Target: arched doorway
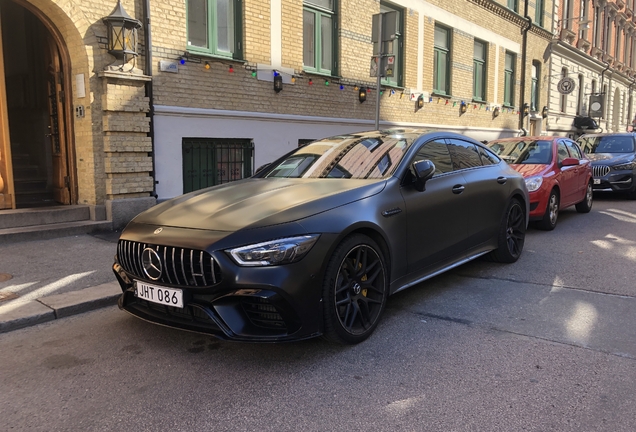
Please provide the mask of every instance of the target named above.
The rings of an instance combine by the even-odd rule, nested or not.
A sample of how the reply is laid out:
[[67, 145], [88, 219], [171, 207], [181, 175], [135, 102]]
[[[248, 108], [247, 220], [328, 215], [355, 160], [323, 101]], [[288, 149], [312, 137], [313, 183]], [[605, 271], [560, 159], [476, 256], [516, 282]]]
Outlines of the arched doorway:
[[5, 167], [5, 195], [13, 194], [10, 207], [5, 200], [4, 208], [21, 208], [66, 204], [72, 204], [75, 200], [71, 179], [72, 161], [70, 147], [70, 88], [67, 75], [68, 62], [62, 54], [58, 40], [35, 12], [11, 0], [0, 0], [0, 19], [3, 56], [0, 60], [0, 66], [4, 73], [5, 97], [0, 97], [0, 110], [6, 121], [0, 137], [0, 150]]

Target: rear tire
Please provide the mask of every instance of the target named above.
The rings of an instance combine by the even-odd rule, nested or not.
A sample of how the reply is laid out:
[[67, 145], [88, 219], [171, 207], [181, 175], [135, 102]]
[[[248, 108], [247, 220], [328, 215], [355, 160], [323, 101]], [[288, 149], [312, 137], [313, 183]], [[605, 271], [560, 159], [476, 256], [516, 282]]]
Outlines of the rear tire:
[[324, 315], [324, 338], [330, 341], [341, 344], [356, 344], [368, 338], [376, 328], [386, 304], [389, 288], [386, 261], [378, 244], [366, 235], [360, 234], [353, 234], [342, 241], [335, 250], [327, 267], [323, 284]]
[[526, 221], [525, 208], [517, 198], [512, 198], [507, 207], [500, 225], [500, 229], [498, 237], [498, 248], [490, 253], [489, 256], [493, 261], [503, 263], [512, 263], [517, 261], [521, 254], [525, 240], [526, 226]]
[[588, 182], [585, 196], [583, 200], [575, 205], [577, 212], [582, 213], [589, 213], [591, 210], [593, 202], [593, 192], [592, 181]]
[[549, 231], [555, 229], [557, 222], [560, 202], [559, 195], [556, 189], [553, 189], [550, 193], [550, 195], [543, 218], [537, 223], [538, 228]]

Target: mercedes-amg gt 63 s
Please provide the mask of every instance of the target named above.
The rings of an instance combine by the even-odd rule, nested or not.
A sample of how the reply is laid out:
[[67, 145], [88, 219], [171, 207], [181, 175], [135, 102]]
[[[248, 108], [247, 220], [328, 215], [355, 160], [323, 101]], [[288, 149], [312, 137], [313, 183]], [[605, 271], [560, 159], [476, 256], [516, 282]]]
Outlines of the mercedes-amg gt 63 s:
[[522, 253], [529, 212], [528, 192], [523, 177], [482, 144], [465, 136], [447, 132], [397, 129], [341, 135], [315, 141], [285, 155], [246, 179], [192, 192], [164, 202], [136, 216], [122, 232], [113, 269], [123, 291], [119, 307], [147, 321], [193, 331], [208, 333], [230, 340], [270, 342], [296, 340], [322, 335], [335, 343], [350, 344], [361, 342], [374, 331], [386, 306], [388, 296], [485, 254], [497, 262], [514, 263]]

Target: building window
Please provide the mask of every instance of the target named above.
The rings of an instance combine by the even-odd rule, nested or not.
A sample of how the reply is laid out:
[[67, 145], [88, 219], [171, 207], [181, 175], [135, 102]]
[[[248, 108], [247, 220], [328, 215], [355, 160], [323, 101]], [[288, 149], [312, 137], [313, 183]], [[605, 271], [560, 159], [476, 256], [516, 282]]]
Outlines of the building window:
[[303, 62], [305, 70], [322, 74], [331, 75], [335, 73], [335, 27], [336, 23], [335, 14], [335, 0], [311, 0], [304, 2], [303, 17]]
[[392, 86], [401, 86], [403, 78], [402, 76], [403, 58], [403, 34], [402, 29], [404, 16], [403, 9], [394, 7], [387, 4], [381, 3], [380, 8], [380, 13], [397, 12], [396, 35], [396, 39], [384, 42], [382, 52], [386, 55], [394, 55], [395, 57], [393, 67], [393, 77], [386, 77], [382, 79], [382, 84]]
[[187, 0], [188, 50], [214, 55], [238, 59], [242, 58], [241, 46], [242, 34], [242, 22], [240, 0]]
[[486, 82], [487, 60], [487, 51], [488, 45], [485, 41], [474, 40], [474, 55], [473, 64], [474, 68], [473, 73], [473, 99], [479, 101], [486, 101]]
[[[560, 112], [564, 113], [566, 112], [567, 102], [567, 94], [561, 94], [560, 101]], [[562, 68], [562, 70], [561, 77], [564, 78], [568, 76], [568, 72], [566, 68]]]
[[535, 3], [535, 18], [536, 24], [542, 27], [543, 27], [544, 23], [544, 17], [543, 19], [544, 9], [544, 0], [536, 0]]
[[504, 79], [504, 106], [514, 106], [514, 90], [515, 72], [516, 54], [506, 51], [505, 56]]
[[435, 26], [434, 45], [434, 68], [433, 72], [434, 92], [445, 95], [450, 95], [450, 59], [451, 55], [450, 48], [451, 44], [450, 37], [450, 29], [437, 25]]
[[507, 0], [507, 4], [508, 8], [516, 12], [518, 12], [518, 0]]
[[253, 153], [254, 147], [251, 139], [184, 138], [182, 142], [183, 170], [183, 192], [185, 193], [220, 184], [238, 180], [251, 176], [253, 168]]
[[583, 113], [584, 88], [584, 76], [581, 74], [579, 74], [578, 79], [578, 88], [577, 109], [577, 115], [582, 115]]
[[532, 61], [531, 93], [530, 106], [530, 110], [535, 112], [538, 111], [540, 103], [539, 102], [539, 95], [540, 89], [539, 85], [540, 69], [540, 62], [536, 61]]

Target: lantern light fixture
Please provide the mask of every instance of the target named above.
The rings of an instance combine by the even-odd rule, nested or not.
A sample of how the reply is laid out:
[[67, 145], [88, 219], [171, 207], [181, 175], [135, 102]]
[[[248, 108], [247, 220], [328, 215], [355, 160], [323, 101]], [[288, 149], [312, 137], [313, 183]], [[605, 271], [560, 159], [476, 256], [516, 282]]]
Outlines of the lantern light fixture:
[[528, 115], [529, 113], [529, 105], [528, 103], [524, 103], [522, 107], [522, 116], [524, 117]]
[[278, 93], [283, 90], [283, 81], [282, 76], [278, 72], [274, 71], [274, 78], [273, 80], [274, 90], [277, 94]]
[[500, 113], [500, 109], [498, 106], [493, 109], [493, 114], [492, 112], [493, 118], [494, 118], [498, 117]]
[[541, 113], [542, 118], [544, 118], [544, 119], [548, 117], [548, 107], [546, 106], [544, 106]]
[[367, 96], [367, 92], [365, 88], [361, 87], [360, 86], [358, 95], [359, 97], [359, 102], [362, 103], [366, 101]]
[[462, 114], [466, 113], [467, 109], [467, 105], [463, 100], [460, 105], [460, 114]]
[[[122, 66], [132, 57], [138, 56], [137, 48], [138, 40], [138, 29], [141, 28], [141, 22], [129, 16], [124, 9], [120, 0], [118, 0], [117, 5], [111, 14], [103, 19], [107, 27], [107, 44], [109, 53], [119, 60], [122, 60]], [[183, 57], [181, 65], [185, 63]]]
[[420, 94], [417, 99], [416, 103], [417, 109], [419, 109], [423, 108], [424, 102], [423, 96], [424, 95]]

